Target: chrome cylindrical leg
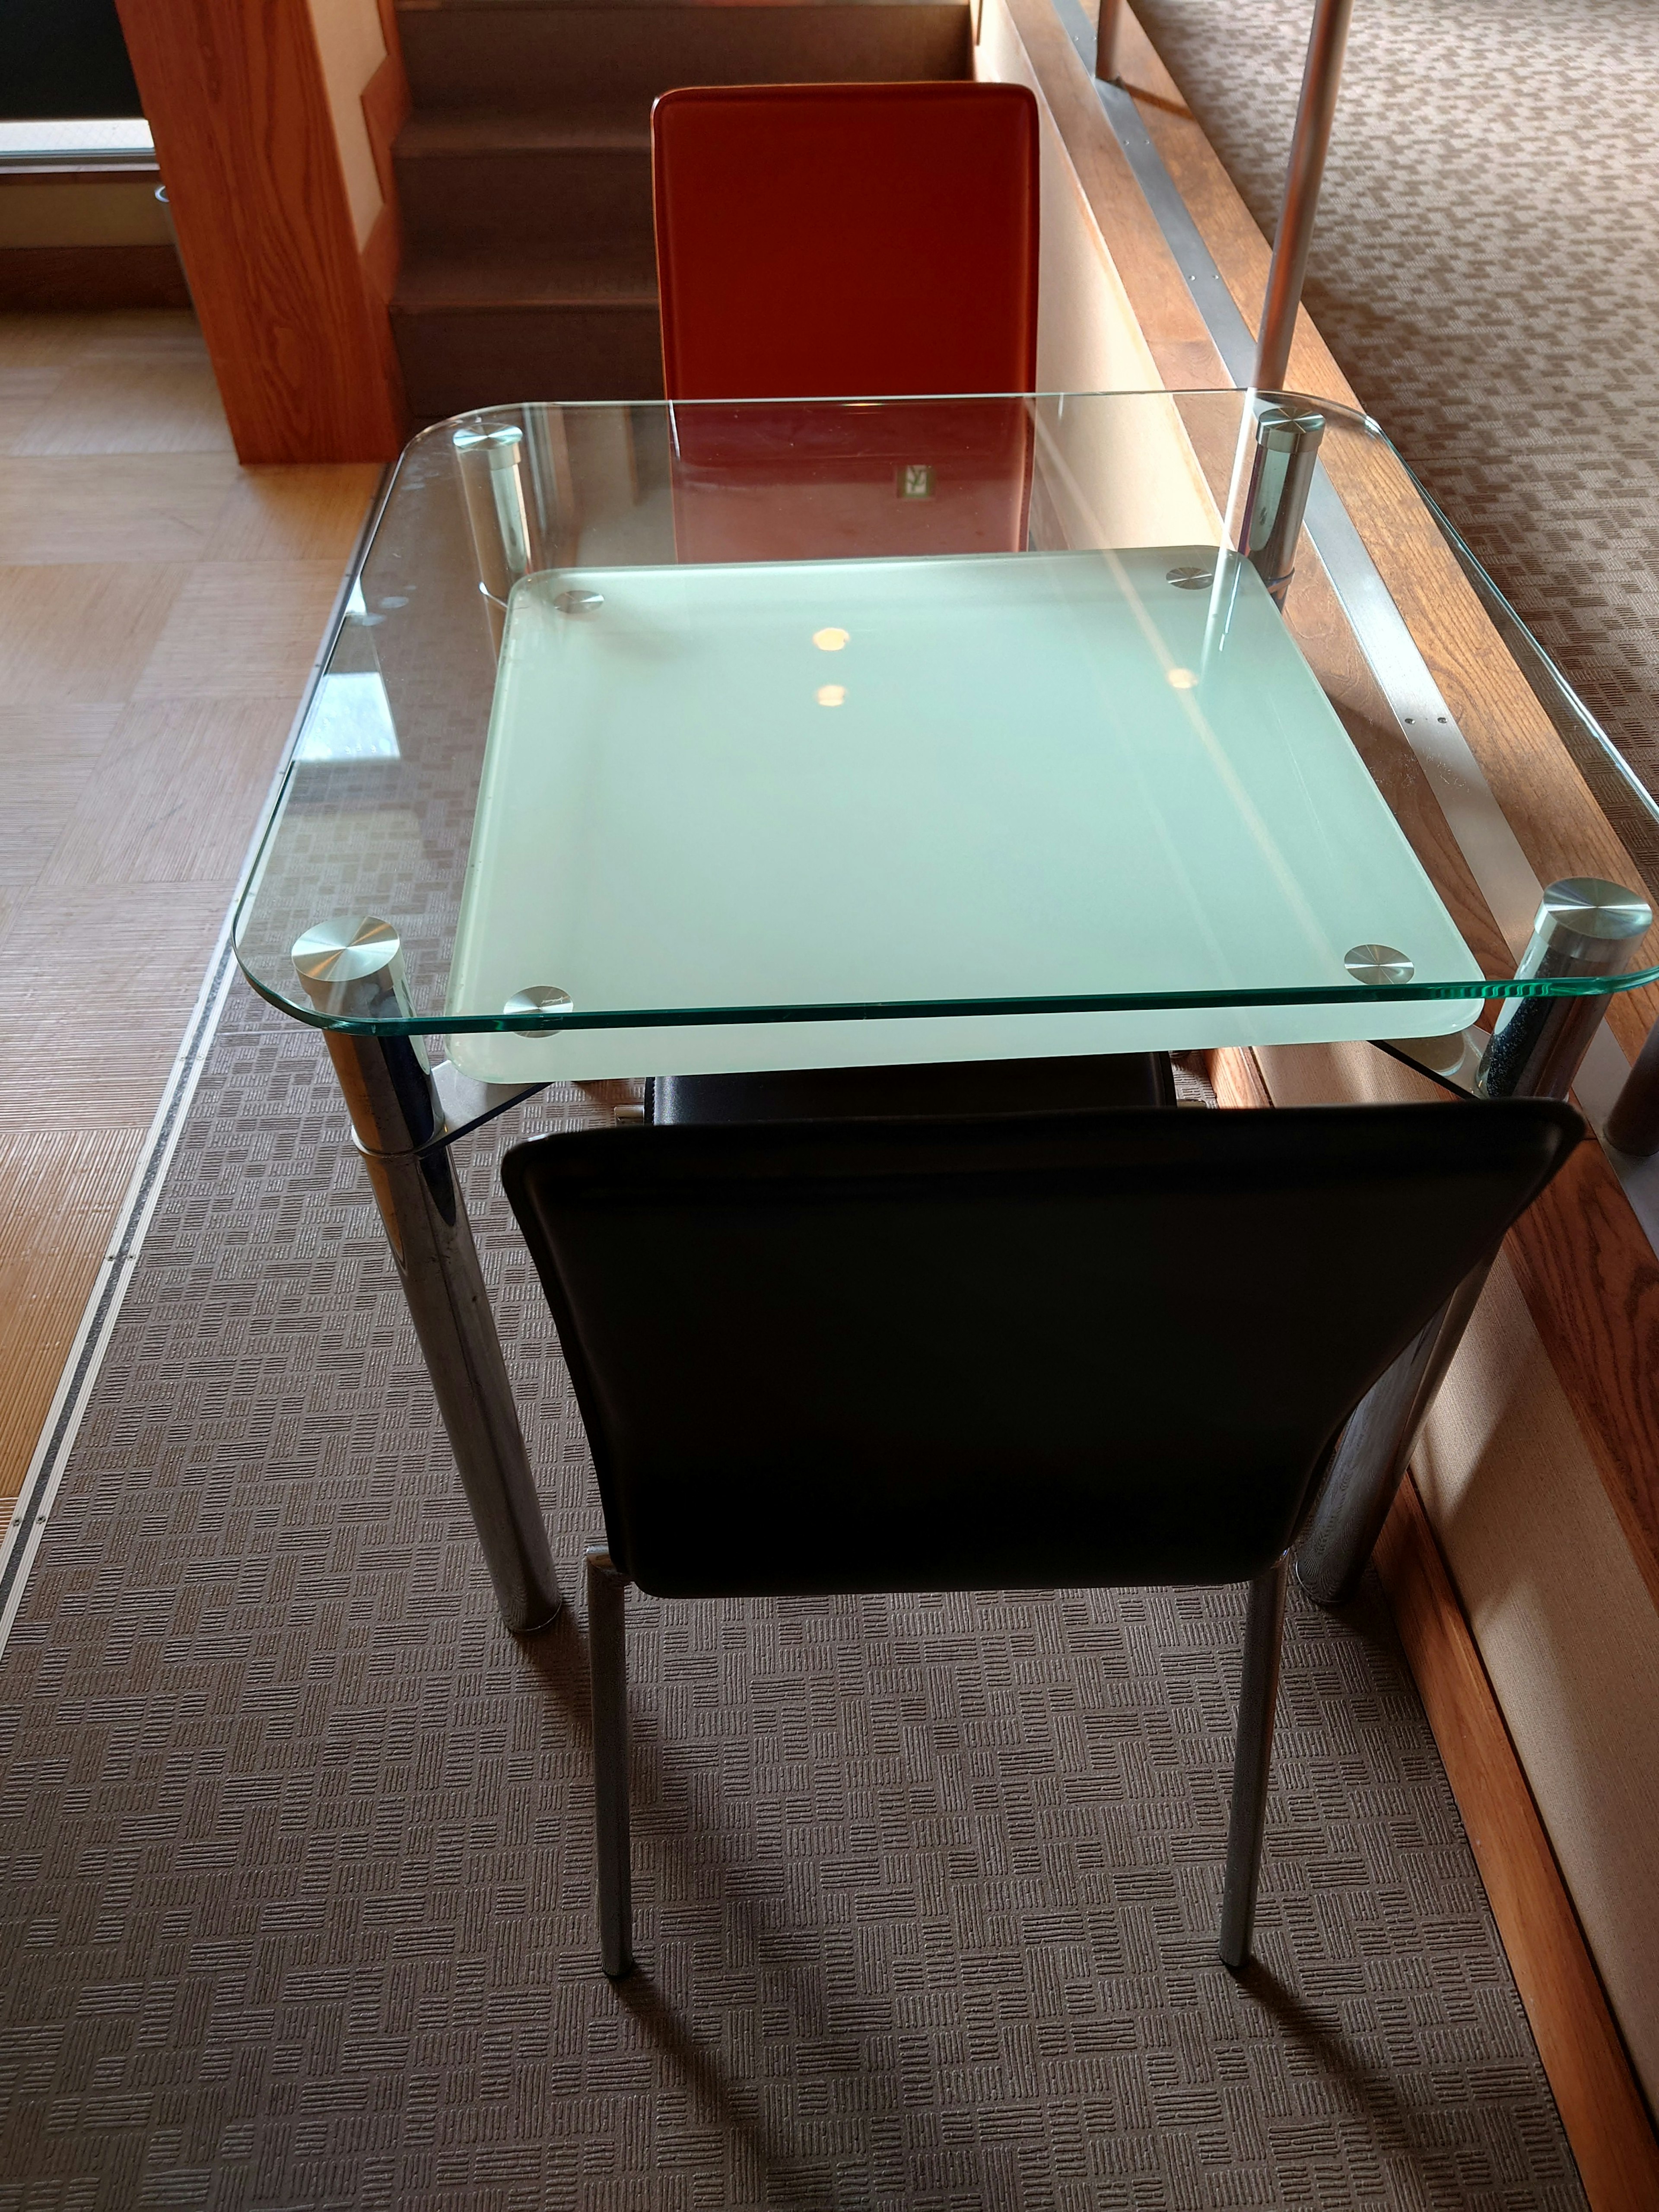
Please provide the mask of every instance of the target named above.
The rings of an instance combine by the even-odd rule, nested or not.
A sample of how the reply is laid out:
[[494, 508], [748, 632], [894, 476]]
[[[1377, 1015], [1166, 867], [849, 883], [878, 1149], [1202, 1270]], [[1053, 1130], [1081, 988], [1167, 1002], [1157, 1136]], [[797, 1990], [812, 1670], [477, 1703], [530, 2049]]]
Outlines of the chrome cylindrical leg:
[[532, 566], [532, 530], [523, 479], [524, 437], [518, 426], [498, 424], [457, 428], [452, 440], [477, 564], [480, 592], [484, 598], [493, 641], [499, 651], [507, 599], [513, 586], [529, 573]]
[[[1538, 909], [1532, 938], [1517, 971], [1517, 978], [1606, 977], [1626, 969], [1636, 944], [1652, 925], [1653, 910], [1646, 900], [1620, 886], [1594, 878], [1576, 878], [1550, 884]], [[1506, 1001], [1482, 1058], [1477, 1087], [1486, 1097], [1533, 1097], [1565, 1098], [1607, 1007], [1605, 993], [1574, 997], [1526, 997]]]
[[629, 1804], [625, 1583], [605, 1547], [594, 1546], [586, 1554], [595, 1791], [596, 1849], [602, 1965], [605, 1973], [615, 1979], [632, 1968], [630, 1821]]
[[[1473, 1272], [1442, 1310], [1380, 1380], [1351, 1417], [1297, 1553], [1297, 1578], [1322, 1605], [1340, 1605], [1352, 1598], [1404, 1475], [1424, 1421], [1477, 1304], [1491, 1261]], [[1617, 885], [1583, 878], [1552, 884], [1539, 907], [1532, 938], [1516, 972], [1521, 977], [1605, 976], [1622, 971], [1654, 917], [1646, 901]], [[1485, 1097], [1565, 1097], [1606, 1008], [1606, 994], [1586, 996], [1522, 999], [1508, 1001], [1486, 1048], [1477, 1085]]]
[[1283, 198], [1265, 298], [1252, 388], [1260, 391], [1284, 390], [1328, 146], [1353, 0], [1316, 0], [1302, 88], [1287, 167]]
[[1293, 574], [1297, 548], [1325, 425], [1324, 417], [1314, 410], [1297, 412], [1275, 405], [1263, 408], [1255, 422], [1255, 447], [1239, 535], [1239, 550], [1256, 569], [1281, 612]]
[[[562, 1601], [512, 1393], [449, 1146], [441, 1141], [442, 1116], [422, 1049], [417, 1038], [333, 1030], [325, 1032], [506, 1624], [517, 1634], [539, 1631], [556, 1617]], [[323, 925], [302, 936], [294, 948], [295, 965], [313, 1003], [325, 1013], [385, 1019], [409, 1011], [398, 939], [385, 923], [352, 919]]]
[[1249, 1583], [1219, 1948], [1222, 1960], [1231, 1971], [1240, 1971], [1249, 1958], [1255, 1917], [1268, 1789], [1287, 1588], [1288, 1554]]

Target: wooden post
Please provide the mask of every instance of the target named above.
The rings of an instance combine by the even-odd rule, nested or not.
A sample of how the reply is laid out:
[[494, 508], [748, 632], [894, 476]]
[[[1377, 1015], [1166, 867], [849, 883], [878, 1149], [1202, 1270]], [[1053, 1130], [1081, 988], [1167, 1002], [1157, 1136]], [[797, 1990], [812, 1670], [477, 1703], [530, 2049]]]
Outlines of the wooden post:
[[307, 0], [117, 0], [124, 32], [168, 194], [183, 259], [238, 453], [243, 463], [366, 461], [395, 457], [405, 435], [405, 405], [385, 299], [366, 273], [355, 229]]

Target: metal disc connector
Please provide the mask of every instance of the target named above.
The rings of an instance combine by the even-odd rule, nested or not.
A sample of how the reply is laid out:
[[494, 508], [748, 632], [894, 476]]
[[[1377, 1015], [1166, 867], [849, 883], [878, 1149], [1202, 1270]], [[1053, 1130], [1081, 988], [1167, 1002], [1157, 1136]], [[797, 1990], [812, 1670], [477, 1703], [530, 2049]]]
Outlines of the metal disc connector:
[[1392, 947], [1373, 942], [1352, 947], [1344, 957], [1344, 966], [1356, 982], [1372, 988], [1403, 985], [1411, 981], [1414, 975], [1414, 963], [1407, 955]]
[[393, 1018], [407, 1006], [400, 936], [387, 922], [374, 917], [337, 917], [309, 928], [295, 943], [291, 955], [297, 975], [317, 1011], [346, 1018]]
[[572, 994], [558, 987], [537, 985], [526, 988], [508, 999], [502, 1010], [506, 1016], [520, 1019], [542, 1016], [557, 1016], [569, 1013], [574, 1008]]

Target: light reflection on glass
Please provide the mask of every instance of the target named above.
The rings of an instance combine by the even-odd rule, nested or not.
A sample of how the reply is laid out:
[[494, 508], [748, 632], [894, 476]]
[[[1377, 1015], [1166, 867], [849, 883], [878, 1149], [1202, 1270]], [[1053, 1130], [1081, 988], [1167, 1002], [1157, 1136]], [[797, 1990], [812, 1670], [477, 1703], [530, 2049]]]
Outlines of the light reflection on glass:
[[400, 755], [388, 698], [380, 674], [373, 672], [328, 672], [320, 681], [295, 753], [295, 762], [336, 762], [374, 759], [396, 760]]

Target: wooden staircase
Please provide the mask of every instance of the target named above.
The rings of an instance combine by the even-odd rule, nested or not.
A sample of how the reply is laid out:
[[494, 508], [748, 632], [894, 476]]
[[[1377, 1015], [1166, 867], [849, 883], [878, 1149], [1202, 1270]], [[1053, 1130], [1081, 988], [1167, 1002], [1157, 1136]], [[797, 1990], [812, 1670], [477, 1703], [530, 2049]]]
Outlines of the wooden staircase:
[[651, 204], [649, 110], [660, 92], [685, 84], [960, 79], [972, 75], [969, 0], [422, 0], [398, 9], [413, 107], [393, 149], [405, 246], [391, 313], [411, 410], [421, 421], [514, 400], [647, 398], [662, 392]]

